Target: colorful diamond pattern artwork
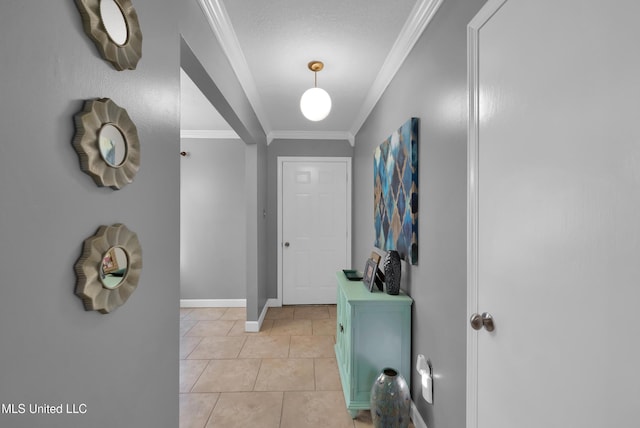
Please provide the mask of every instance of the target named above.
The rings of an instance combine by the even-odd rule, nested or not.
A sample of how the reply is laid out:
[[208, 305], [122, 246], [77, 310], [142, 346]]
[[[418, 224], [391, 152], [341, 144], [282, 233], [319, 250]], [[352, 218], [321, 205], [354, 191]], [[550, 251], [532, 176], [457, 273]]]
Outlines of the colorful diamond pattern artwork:
[[418, 118], [411, 118], [374, 150], [374, 210], [375, 246], [383, 250], [397, 250], [403, 260], [415, 265], [418, 259]]

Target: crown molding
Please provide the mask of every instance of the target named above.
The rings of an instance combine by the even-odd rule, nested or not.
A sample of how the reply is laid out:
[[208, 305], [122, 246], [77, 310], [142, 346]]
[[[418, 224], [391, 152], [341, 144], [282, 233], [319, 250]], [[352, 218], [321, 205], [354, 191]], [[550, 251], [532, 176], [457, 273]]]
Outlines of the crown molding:
[[424, 31], [444, 0], [419, 0], [415, 5], [389, 53], [368, 93], [362, 106], [352, 125], [350, 132], [352, 135], [356, 135], [407, 57], [410, 52]]
[[221, 0], [198, 0], [199, 5], [230, 63], [255, 113], [267, 136], [268, 145], [276, 138], [289, 139], [313, 139], [348, 140], [351, 145], [355, 144], [355, 136], [362, 126], [416, 43], [441, 5], [444, 0], [418, 0], [385, 60], [361, 107], [349, 132], [272, 131], [271, 127], [261, 101], [255, 82], [228, 15]]
[[241, 139], [236, 132], [232, 130], [180, 130], [180, 138], [183, 139], [189, 138], [194, 139]]
[[273, 140], [278, 139], [326, 140], [347, 140], [353, 148], [355, 141], [354, 135], [349, 132], [333, 131], [272, 131], [267, 134], [267, 144], [269, 145]]
[[252, 74], [225, 8], [221, 0], [197, 0], [207, 20], [230, 63], [263, 129], [267, 133], [272, 129], [264, 109]]

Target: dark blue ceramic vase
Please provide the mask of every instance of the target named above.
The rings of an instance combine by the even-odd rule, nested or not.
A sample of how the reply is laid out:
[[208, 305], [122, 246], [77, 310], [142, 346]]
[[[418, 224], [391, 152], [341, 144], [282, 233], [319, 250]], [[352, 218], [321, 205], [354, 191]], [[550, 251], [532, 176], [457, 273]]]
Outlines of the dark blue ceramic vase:
[[410, 392], [407, 384], [404, 378], [395, 369], [389, 368], [385, 368], [376, 379], [371, 390], [370, 407], [373, 424], [375, 428], [405, 428], [409, 427], [411, 402]]

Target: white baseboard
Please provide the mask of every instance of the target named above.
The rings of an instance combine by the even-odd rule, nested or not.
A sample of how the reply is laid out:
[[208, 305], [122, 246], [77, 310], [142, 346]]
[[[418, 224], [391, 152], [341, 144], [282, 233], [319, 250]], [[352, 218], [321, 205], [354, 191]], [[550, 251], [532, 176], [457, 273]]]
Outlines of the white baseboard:
[[277, 299], [268, 299], [259, 317], [258, 321], [246, 321], [245, 326], [245, 332], [259, 332], [269, 307], [276, 307], [280, 306]]
[[422, 417], [418, 411], [418, 410], [414, 402], [412, 400], [411, 405], [411, 409], [410, 416], [413, 423], [416, 428], [428, 428]]
[[180, 308], [186, 308], [227, 307], [246, 307], [246, 299], [180, 299]]

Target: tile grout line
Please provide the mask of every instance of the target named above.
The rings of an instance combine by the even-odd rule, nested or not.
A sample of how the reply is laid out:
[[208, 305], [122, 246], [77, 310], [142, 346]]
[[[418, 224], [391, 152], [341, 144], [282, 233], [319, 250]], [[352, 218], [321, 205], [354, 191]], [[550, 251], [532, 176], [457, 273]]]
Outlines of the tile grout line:
[[193, 383], [187, 392], [188, 393], [197, 393], [193, 391], [193, 389], [200, 379], [203, 373], [205, 372], [211, 361], [211, 359], [207, 359], [209, 360], [188, 360], [191, 361], [207, 361], [207, 363], [204, 367], [200, 374], [199, 374], [197, 378]]
[[[246, 343], [246, 336], [242, 338], [242, 343], [236, 355], [233, 359], [234, 359], [238, 360], [241, 352], [244, 347]], [[225, 336], [228, 337], [234, 337], [232, 336]]]
[[284, 397], [285, 393], [286, 392], [282, 391], [281, 409], [280, 416], [279, 424], [279, 428], [282, 428], [283, 419], [284, 409]]
[[213, 415], [215, 409], [220, 401], [221, 397], [222, 397], [222, 393], [218, 393], [218, 395], [214, 404], [202, 428], [206, 428]]
[[317, 383], [316, 362], [316, 358], [313, 358], [313, 373], [314, 387], [314, 391], [318, 391], [317, 387]]
[[186, 337], [187, 337], [189, 332], [198, 325], [200, 321], [198, 320], [194, 320], [196, 321], [194, 325], [193, 325], [181, 336]]
[[200, 344], [203, 341], [204, 337], [196, 336], [189, 336], [192, 337], [199, 337], [200, 339], [196, 345], [194, 347], [182, 360], [189, 360], [189, 356], [193, 353]]
[[256, 392], [255, 388], [257, 383], [257, 380], [260, 374], [261, 369], [263, 364], [264, 358], [260, 358], [260, 363], [258, 368], [258, 372], [256, 373], [256, 377], [254, 380], [252, 388], [250, 392]]

